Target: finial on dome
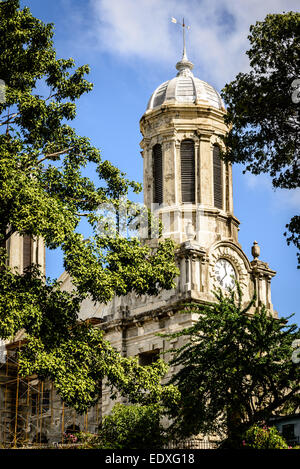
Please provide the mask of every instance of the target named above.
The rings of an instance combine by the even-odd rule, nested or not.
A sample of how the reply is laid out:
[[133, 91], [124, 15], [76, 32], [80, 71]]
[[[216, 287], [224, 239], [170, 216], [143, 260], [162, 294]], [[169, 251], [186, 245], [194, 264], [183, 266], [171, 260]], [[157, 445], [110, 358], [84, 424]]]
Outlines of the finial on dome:
[[[186, 26], [184, 22], [184, 17], [183, 20], [183, 24], [182, 22], [183, 32], [183, 51], [182, 60], [188, 60], [187, 58], [186, 51], [186, 47], [185, 32], [185, 28]], [[187, 26], [187, 30], [188, 29], [191, 27]]]
[[[183, 21], [181, 25], [183, 30], [183, 52], [181, 61], [180, 61], [176, 64], [176, 68], [178, 72], [177, 76], [191, 76], [193, 75], [192, 70], [194, 66], [194, 64], [188, 60], [186, 50], [186, 46], [185, 31], [186, 29], [190, 29], [190, 26], [186, 26], [183, 17]], [[171, 18], [172, 23], [178, 23], [178, 22], [175, 18]]]

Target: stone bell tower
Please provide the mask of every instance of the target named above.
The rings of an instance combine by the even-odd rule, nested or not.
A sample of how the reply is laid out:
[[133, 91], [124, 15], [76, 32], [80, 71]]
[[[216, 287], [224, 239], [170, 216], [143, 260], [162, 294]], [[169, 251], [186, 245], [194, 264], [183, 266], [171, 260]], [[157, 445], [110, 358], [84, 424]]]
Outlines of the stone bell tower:
[[192, 63], [188, 60], [184, 43], [182, 59], [176, 64], [177, 76], [159, 85], [150, 98], [146, 111], [140, 121], [140, 129], [143, 136], [141, 143], [144, 166], [144, 204], [161, 219], [164, 227], [163, 236], [172, 238], [178, 243], [179, 251], [178, 258], [181, 272], [178, 287], [178, 296], [207, 301], [213, 300], [212, 292], [217, 286], [226, 289], [234, 286], [236, 279], [241, 285], [245, 302], [251, 298], [255, 289], [258, 295], [257, 306], [262, 302], [272, 311], [270, 284], [271, 279], [275, 274], [266, 263], [259, 261], [256, 248], [253, 262], [249, 262], [238, 241], [239, 222], [233, 211], [232, 167], [220, 159], [220, 151], [224, 146], [222, 138], [228, 130], [224, 122], [225, 106], [218, 92], [210, 85], [194, 76]]
[[45, 244], [43, 238], [34, 238], [28, 235], [23, 235], [23, 236], [18, 233], [14, 233], [6, 242], [6, 248], [8, 256], [8, 264], [11, 268], [16, 269], [21, 273], [30, 265], [35, 264], [39, 265], [41, 273], [45, 275]]
[[144, 202], [147, 207], [159, 211], [165, 226], [165, 234], [182, 243], [191, 236], [204, 246], [208, 246], [213, 242], [224, 237], [236, 241], [239, 222], [233, 215], [232, 178], [231, 166], [220, 160], [219, 153], [223, 145], [221, 137], [228, 131], [224, 121], [225, 108], [220, 96], [212, 86], [194, 76], [192, 72], [193, 66], [184, 53], [183, 59], [176, 66], [178, 72], [176, 77], [164, 83], [157, 88], [149, 101], [147, 109], [140, 122], [140, 126], [143, 137], [142, 144], [144, 161]]
[[[193, 64], [188, 60], [184, 46], [182, 59], [176, 65], [177, 75], [159, 86], [151, 96], [146, 110], [140, 121], [140, 127], [143, 138], [141, 143], [144, 166], [144, 204], [161, 218], [164, 226], [163, 237], [172, 237], [176, 243], [176, 261], [180, 272], [174, 289], [160, 291], [157, 296], [144, 295], [140, 296], [132, 292], [124, 296], [116, 296], [107, 304], [96, 304], [89, 299], [83, 301], [80, 319], [88, 319], [103, 329], [106, 338], [124, 356], [136, 356], [141, 365], [151, 364], [162, 353], [168, 354], [168, 350], [183, 345], [182, 338], [176, 338], [169, 342], [160, 334], [173, 332], [191, 326], [197, 317], [190, 311], [183, 311], [183, 304], [189, 301], [204, 303], [215, 301], [214, 290], [219, 287], [225, 291], [234, 286], [236, 279], [241, 286], [245, 303], [252, 299], [253, 291], [257, 291], [257, 307], [264, 303], [273, 314], [270, 283], [275, 273], [266, 263], [259, 260], [260, 251], [256, 242], [252, 250], [253, 260], [249, 261], [238, 241], [238, 221], [233, 212], [232, 174], [230, 165], [225, 165], [219, 155], [223, 144], [222, 137], [228, 130], [224, 122], [225, 108], [220, 96], [212, 86], [193, 75]], [[109, 389], [103, 387], [101, 410], [103, 416], [110, 412], [114, 404], [110, 397]], [[60, 278], [63, 289], [72, 290], [69, 275], [65, 273]], [[155, 247], [157, 240], [154, 235], [149, 242]], [[171, 367], [169, 373], [174, 371]]]

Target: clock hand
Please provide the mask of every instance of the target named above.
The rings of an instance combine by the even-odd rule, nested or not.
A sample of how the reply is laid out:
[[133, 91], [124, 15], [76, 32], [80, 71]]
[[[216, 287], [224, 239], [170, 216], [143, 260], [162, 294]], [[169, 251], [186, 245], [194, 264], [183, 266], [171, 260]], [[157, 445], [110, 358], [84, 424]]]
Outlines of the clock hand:
[[225, 274], [221, 281], [221, 285], [222, 284], [224, 279], [226, 276], [226, 271]]

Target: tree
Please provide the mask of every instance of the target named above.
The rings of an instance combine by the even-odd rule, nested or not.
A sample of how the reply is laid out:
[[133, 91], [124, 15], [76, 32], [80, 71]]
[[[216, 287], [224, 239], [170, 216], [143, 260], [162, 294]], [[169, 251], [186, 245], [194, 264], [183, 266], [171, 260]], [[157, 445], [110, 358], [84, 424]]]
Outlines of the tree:
[[187, 436], [200, 433], [209, 434], [217, 433], [225, 440], [224, 444], [228, 446], [231, 441], [234, 445], [239, 444], [240, 439], [247, 429], [255, 424], [266, 421], [275, 413], [283, 412], [287, 408], [292, 411], [300, 407], [300, 369], [291, 359], [293, 350], [292, 343], [295, 338], [300, 337], [300, 329], [294, 324], [289, 325], [286, 318], [273, 318], [264, 307], [250, 314], [250, 309], [254, 302], [250, 302], [246, 308], [242, 309], [242, 295], [239, 285], [235, 294], [234, 290], [226, 296], [220, 291], [216, 293], [217, 303], [206, 305], [195, 304], [187, 305], [186, 309], [199, 317], [194, 325], [168, 337], [185, 337], [185, 344], [173, 352], [170, 365], [179, 367], [169, 382], [177, 386], [181, 394], [178, 406], [170, 410], [173, 421], [171, 428], [175, 435]]
[[[222, 95], [227, 105], [226, 122], [232, 127], [225, 139], [227, 149], [224, 158], [228, 161], [247, 164], [246, 169], [254, 174], [269, 173], [275, 188], [295, 189], [299, 187], [300, 179], [299, 129], [300, 130], [299, 101], [300, 36], [300, 14], [295, 11], [281, 14], [268, 14], [264, 21], [251, 25], [249, 38], [251, 46], [247, 53], [250, 60], [250, 71], [246, 73], [239, 73], [233, 81], [224, 87]], [[296, 214], [287, 226], [290, 236], [286, 233], [288, 245], [293, 242], [300, 251], [300, 215]], [[298, 253], [299, 267], [300, 269], [300, 253]]]
[[[90, 72], [87, 65], [74, 69], [74, 59], [58, 59], [52, 44], [53, 25], [44, 23], [33, 17], [28, 8], [19, 10], [19, 0], [9, 0], [0, 4], [0, 77], [5, 83], [5, 98], [0, 101], [0, 264], [0, 338], [9, 339], [19, 330], [24, 330], [28, 343], [21, 349], [21, 373], [37, 373], [40, 378], [50, 377], [66, 403], [82, 412], [99, 397], [99, 383], [102, 377], [108, 377], [108, 384], [129, 390], [131, 384], [137, 391], [144, 389], [142, 379], [150, 385], [151, 375], [155, 384], [164, 369], [162, 362], [157, 368], [141, 370], [135, 361], [122, 358], [104, 341], [101, 332], [79, 322], [78, 317], [81, 301], [88, 296], [95, 301], [107, 302], [115, 295], [124, 295], [129, 292], [154, 295], [162, 288], [171, 289], [178, 271], [174, 261], [174, 244], [169, 240], [159, 242], [155, 251], [137, 238], [123, 238], [119, 230], [111, 237], [109, 221], [97, 208], [103, 204], [109, 204], [118, 209], [120, 202], [131, 191], [140, 192], [140, 184], [126, 179], [124, 174], [109, 162], [102, 159], [99, 150], [92, 146], [88, 138], [79, 136], [67, 123], [76, 117], [75, 101], [83, 94], [92, 91], [92, 85], [84, 77]], [[72, 278], [74, 289], [71, 293], [61, 292], [59, 283], [44, 279], [37, 266], [31, 266], [23, 273], [7, 267], [6, 241], [15, 233], [43, 238], [49, 249], [62, 248], [65, 268]], [[79, 231], [79, 223], [83, 217], [89, 222], [94, 234], [86, 240]], [[91, 164], [99, 180], [95, 182], [82, 175], [82, 169]], [[100, 221], [104, 227], [101, 232], [96, 231]], [[133, 208], [133, 204], [128, 201], [127, 206]]]
[[[63, 338], [61, 333], [55, 335], [50, 332], [48, 336], [36, 337], [30, 336], [27, 344], [22, 351], [19, 361], [22, 373], [26, 376], [37, 374], [41, 380], [49, 379], [55, 384], [55, 388], [65, 403], [73, 408], [79, 413], [83, 413], [90, 407], [96, 404], [102, 396], [102, 380], [110, 392], [111, 398], [115, 400], [118, 395], [127, 399], [133, 404], [149, 405], [158, 404], [165, 406], [175, 406], [179, 395], [177, 388], [172, 385], [161, 385], [161, 378], [166, 374], [168, 367], [162, 360], [158, 360], [150, 366], [140, 366], [136, 357], [122, 357], [103, 336], [103, 331], [81, 323], [75, 326]], [[54, 337], [55, 343], [48, 343]]]
[[160, 422], [160, 418], [163, 410], [157, 405], [148, 406], [132, 405], [116, 404], [112, 410], [111, 414], [104, 417], [102, 424], [99, 431], [99, 435], [100, 447], [104, 449], [162, 449], [166, 443], [167, 439], [164, 429]]

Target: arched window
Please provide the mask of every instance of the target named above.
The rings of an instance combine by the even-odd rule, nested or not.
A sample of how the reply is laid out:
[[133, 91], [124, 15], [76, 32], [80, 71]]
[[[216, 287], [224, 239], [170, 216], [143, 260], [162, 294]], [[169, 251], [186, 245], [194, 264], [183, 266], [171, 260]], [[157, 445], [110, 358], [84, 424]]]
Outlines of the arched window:
[[193, 140], [182, 140], [180, 149], [181, 165], [181, 180], [182, 202], [195, 203], [195, 163], [194, 148], [194, 144]]
[[27, 268], [32, 262], [32, 240], [30, 236], [28, 235], [24, 235], [23, 240], [23, 270]]
[[154, 183], [153, 192], [153, 202], [155, 203], [162, 204], [163, 200], [163, 180], [162, 157], [162, 148], [160, 144], [156, 144], [153, 148], [153, 179]]
[[218, 145], [214, 145], [213, 148], [213, 170], [214, 192], [214, 206], [221, 209], [223, 208], [223, 195], [222, 172], [222, 163], [220, 157], [220, 150]]

